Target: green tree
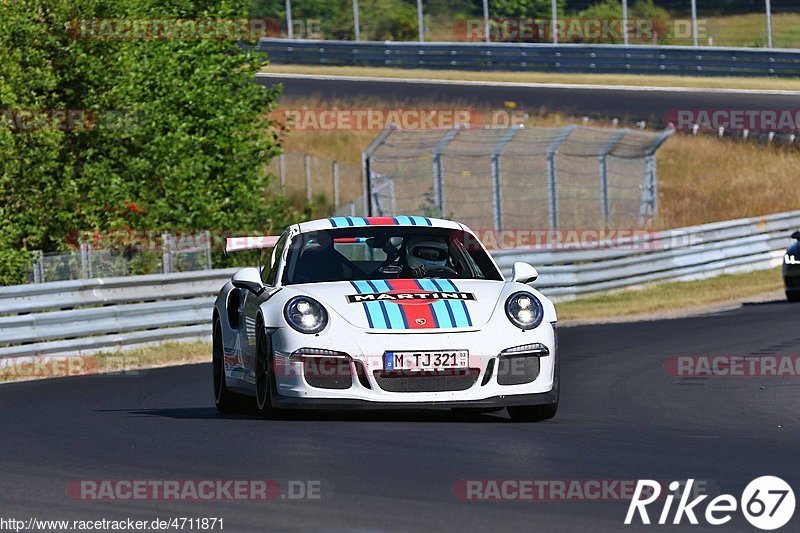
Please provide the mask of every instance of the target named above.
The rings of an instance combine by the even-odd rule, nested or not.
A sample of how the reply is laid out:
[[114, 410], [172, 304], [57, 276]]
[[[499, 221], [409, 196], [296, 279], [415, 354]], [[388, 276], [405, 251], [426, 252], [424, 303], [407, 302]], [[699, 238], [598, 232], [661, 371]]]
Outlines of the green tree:
[[[264, 231], [284, 225], [298, 214], [289, 211], [282, 198], [265, 196], [270, 177], [264, 171], [265, 165], [279, 150], [275, 130], [268, 118], [281, 89], [265, 89], [252, 82], [255, 72], [264, 64], [264, 57], [230, 39], [177, 39], [123, 40], [76, 38], [76, 19], [218, 19], [247, 17], [247, 3], [169, 0], [155, 4], [142, 0], [20, 0], [0, 3], [0, 91], [5, 127], [0, 127], [0, 283], [18, 283], [29, 269], [30, 249], [50, 251], [67, 248], [82, 231], [175, 230]], [[18, 111], [85, 110], [92, 119], [86, 132], [69, 128], [19, 128]]]
[[[552, 17], [552, 4], [551, 0], [496, 0], [490, 3], [490, 16], [497, 18], [523, 18], [546, 19]], [[558, 0], [557, 5], [559, 14], [563, 14], [566, 0]]]

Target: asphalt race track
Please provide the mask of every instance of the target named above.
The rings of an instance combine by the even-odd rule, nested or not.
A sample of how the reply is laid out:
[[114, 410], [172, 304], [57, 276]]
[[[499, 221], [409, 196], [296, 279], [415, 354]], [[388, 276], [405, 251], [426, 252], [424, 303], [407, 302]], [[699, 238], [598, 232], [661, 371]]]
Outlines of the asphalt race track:
[[[800, 354], [800, 306], [773, 302], [702, 317], [652, 322], [563, 328], [561, 332], [562, 380], [561, 409], [554, 420], [537, 424], [512, 424], [503, 413], [454, 417], [449, 411], [408, 412], [324, 413], [292, 421], [263, 421], [250, 414], [224, 418], [213, 409], [210, 364], [143, 371], [137, 375], [83, 377], [0, 385], [2, 464], [0, 496], [5, 517], [74, 519], [184, 517], [223, 517], [225, 531], [291, 530], [314, 531], [496, 531], [499, 523], [504, 531], [590, 531], [622, 529], [627, 503], [616, 501], [462, 501], [453, 495], [454, 484], [465, 479], [630, 480], [645, 478], [665, 480], [704, 479], [710, 489], [738, 496], [749, 481], [763, 475], [778, 475], [796, 488], [800, 485], [800, 422], [800, 381], [797, 377], [763, 378], [675, 378], [662, 368], [669, 355]], [[167, 502], [163, 501], [107, 502], [72, 500], [66, 493], [69, 481], [86, 479], [250, 479], [274, 479], [284, 486], [291, 480], [320, 480], [320, 499], [299, 501]], [[731, 523], [715, 530], [754, 530], [738, 512]], [[798, 514], [782, 531], [800, 529]], [[640, 525], [624, 528], [628, 531], [659, 529]], [[701, 524], [695, 532], [715, 529]]]
[[657, 126], [665, 126], [664, 117], [674, 110], [759, 110], [793, 109], [797, 107], [798, 95], [757, 92], [700, 90], [633, 90], [601, 88], [532, 87], [499, 85], [487, 83], [469, 85], [428, 82], [409, 82], [343, 79], [316, 79], [277, 74], [262, 75], [257, 76], [257, 82], [263, 85], [283, 84], [285, 95], [293, 98], [350, 99], [385, 100], [391, 102], [457, 102], [480, 107], [485, 106], [502, 109], [506, 101], [514, 101], [520, 109], [536, 111], [540, 109], [569, 115], [618, 118], [627, 121], [644, 120]]

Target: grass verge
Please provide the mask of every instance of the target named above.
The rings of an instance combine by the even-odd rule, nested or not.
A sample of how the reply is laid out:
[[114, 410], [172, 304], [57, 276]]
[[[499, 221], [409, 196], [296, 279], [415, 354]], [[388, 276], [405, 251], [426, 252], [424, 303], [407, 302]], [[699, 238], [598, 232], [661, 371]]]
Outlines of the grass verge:
[[404, 69], [384, 67], [366, 67], [299, 65], [280, 65], [270, 64], [262, 69], [262, 72], [273, 73], [395, 78], [404, 78], [490, 82], [545, 83], [588, 85], [636, 86], [723, 89], [784, 90], [800, 91], [800, 79], [796, 78], [672, 76], [620, 74], [580, 74], [535, 72], [438, 70], [418, 69]]
[[31, 356], [16, 358], [0, 359], [0, 382], [19, 381], [48, 378], [88, 375], [125, 375], [134, 376], [144, 369], [207, 362], [211, 360], [211, 342], [169, 342], [156, 345], [151, 345], [119, 351], [100, 352], [95, 354], [54, 356], [49, 355]]
[[728, 303], [733, 304], [747, 298], [782, 289], [783, 285], [780, 267], [740, 274], [726, 274], [702, 280], [681, 282], [669, 282], [646, 286], [640, 289], [601, 294], [556, 304], [559, 321], [585, 321], [632, 317], [660, 318], [703, 311], [704, 308]]

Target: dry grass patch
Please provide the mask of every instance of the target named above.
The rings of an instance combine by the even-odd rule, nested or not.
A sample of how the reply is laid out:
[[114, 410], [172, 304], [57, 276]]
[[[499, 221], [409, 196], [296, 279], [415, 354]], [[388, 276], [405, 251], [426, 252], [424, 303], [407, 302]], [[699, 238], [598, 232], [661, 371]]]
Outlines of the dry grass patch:
[[738, 274], [728, 274], [702, 280], [682, 282], [673, 282], [649, 285], [639, 289], [631, 289], [582, 298], [556, 304], [559, 321], [566, 320], [605, 319], [620, 317], [643, 315], [653, 315], [657, 317], [674, 311], [698, 309], [711, 304], [732, 303], [748, 297], [779, 290], [784, 286], [780, 268]]
[[16, 358], [0, 359], [0, 383], [4, 382], [98, 374], [119, 375], [133, 375], [144, 369], [199, 363], [211, 361], [211, 342], [168, 342], [163, 344], [151, 345], [117, 351], [100, 352], [95, 354], [67, 356], [43, 355]]

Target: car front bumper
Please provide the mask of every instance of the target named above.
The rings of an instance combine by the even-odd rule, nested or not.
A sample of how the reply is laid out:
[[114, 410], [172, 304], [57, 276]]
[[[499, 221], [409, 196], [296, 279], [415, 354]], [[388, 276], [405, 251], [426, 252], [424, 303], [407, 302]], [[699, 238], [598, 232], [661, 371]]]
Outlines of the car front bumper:
[[[558, 399], [558, 360], [555, 324], [545, 323], [534, 330], [524, 332], [516, 328], [490, 332], [483, 330], [433, 334], [372, 334], [341, 339], [335, 345], [326, 345], [320, 339], [306, 336], [300, 337], [287, 331], [287, 336], [274, 336], [273, 405], [284, 408], [317, 409], [347, 408], [368, 409], [446, 408], [451, 407], [490, 409], [516, 405], [543, 405], [556, 403]], [[457, 390], [431, 388], [427, 385], [417, 392], [418, 379], [429, 379], [430, 373], [413, 376], [403, 373], [404, 385], [409, 391], [392, 390], [396, 382], [384, 376], [383, 354], [387, 351], [405, 351], [456, 350], [469, 349], [469, 381], [460, 381]], [[335, 350], [343, 354], [342, 365], [348, 369], [346, 379], [334, 389], [311, 385], [303, 366], [303, 359], [290, 355], [302, 348], [317, 348]], [[548, 354], [536, 358], [535, 372], [523, 365], [516, 365], [523, 357], [500, 354], [504, 349], [537, 343], [544, 346]], [[513, 377], [517, 371], [527, 375]]]

